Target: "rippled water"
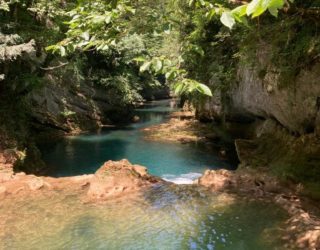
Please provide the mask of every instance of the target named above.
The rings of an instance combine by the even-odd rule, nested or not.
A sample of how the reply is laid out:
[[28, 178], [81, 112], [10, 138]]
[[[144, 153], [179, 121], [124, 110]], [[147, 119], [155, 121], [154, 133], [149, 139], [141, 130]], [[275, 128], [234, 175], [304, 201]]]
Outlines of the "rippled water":
[[280, 227], [286, 216], [282, 211], [274, 205], [253, 201], [249, 201], [224, 195], [217, 195], [207, 194], [205, 190], [188, 185], [180, 185], [178, 186], [157, 186], [144, 192], [142, 196], [109, 201], [102, 204], [84, 204], [76, 194], [63, 195], [58, 193], [52, 195], [46, 194], [42, 196], [20, 200], [5, 200], [0, 205], [0, 249], [123, 249], [227, 249], [242, 250], [284, 249], [278, 238]]
[[[52, 193], [43, 193], [40, 197], [5, 199], [0, 205], [0, 249], [112, 249], [144, 249], [148, 250], [195, 249], [261, 250], [266, 249], [284, 249], [283, 244], [280, 240], [281, 230], [287, 214], [273, 204], [247, 200], [226, 195], [208, 193], [204, 189], [191, 185], [159, 185], [145, 191], [137, 197], [129, 197], [108, 201], [102, 204], [83, 203], [78, 194]], [[70, 137], [58, 143], [49, 143], [42, 146], [42, 152], [45, 160], [51, 170], [50, 175], [63, 176], [92, 173], [106, 160], [118, 160], [126, 157], [133, 163], [147, 166], [150, 173], [181, 184], [187, 183], [196, 178], [207, 168], [233, 168], [232, 164], [219, 158], [216, 153], [198, 145], [187, 145], [146, 141], [140, 129], [145, 127], [163, 122], [174, 108], [169, 107], [169, 102], [157, 102], [137, 111], [142, 121], [122, 129], [105, 129], [99, 133]]]
[[94, 173], [106, 160], [120, 160], [125, 158], [133, 163], [147, 166], [150, 173], [178, 183], [188, 183], [199, 176], [206, 169], [213, 169], [222, 168], [233, 169], [235, 166], [218, 156], [218, 153], [210, 150], [202, 145], [185, 145], [172, 143], [154, 142], [145, 140], [144, 135], [141, 129], [155, 124], [159, 124], [168, 119], [168, 115], [176, 109], [167, 100], [153, 102], [140, 109], [136, 110], [137, 114], [141, 118], [140, 122], [121, 129], [104, 129], [100, 132], [77, 136], [67, 138], [57, 143], [49, 143], [41, 145], [41, 149], [43, 157], [50, 170], [47, 174], [53, 176], [69, 176], [90, 173]]

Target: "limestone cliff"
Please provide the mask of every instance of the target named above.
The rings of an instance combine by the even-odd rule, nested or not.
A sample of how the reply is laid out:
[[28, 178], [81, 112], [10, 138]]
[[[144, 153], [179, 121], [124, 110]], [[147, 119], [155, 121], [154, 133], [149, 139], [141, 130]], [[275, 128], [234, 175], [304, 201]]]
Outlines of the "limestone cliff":
[[[280, 176], [304, 183], [315, 190], [320, 176], [320, 128], [320, 84], [320, 63], [316, 62], [308, 67], [304, 67], [290, 82], [285, 82], [280, 78], [281, 72], [270, 59], [271, 51], [264, 46], [264, 50], [258, 50], [254, 60], [255, 64], [249, 64], [244, 61], [238, 62], [236, 80], [226, 92], [216, 92], [213, 100], [207, 102], [200, 114], [211, 119], [218, 119], [225, 118], [227, 127], [233, 127], [245, 123], [244, 129], [235, 135], [237, 152], [242, 165], [247, 165], [261, 167], [269, 167], [272, 171]], [[264, 74], [261, 74], [260, 70], [264, 68]]]
[[7, 161], [12, 166], [16, 162], [6, 158], [8, 150], [24, 156], [21, 162], [29, 168], [24, 171], [38, 171], [44, 167], [39, 151], [36, 145], [35, 138], [40, 135], [52, 135], [56, 136], [96, 129], [103, 124], [109, 124], [130, 119], [133, 106], [129, 104], [121, 105], [117, 97], [111, 99], [112, 93], [107, 89], [95, 84], [86, 76], [84, 72], [80, 72], [75, 60], [58, 59], [46, 54], [42, 47], [38, 47], [37, 43], [33, 40], [25, 42], [20, 36], [0, 33], [0, 117], [0, 155], [3, 159], [0, 163], [0, 168], [8, 167]]
[[243, 65], [239, 67], [238, 74], [238, 83], [234, 85], [230, 92], [230, 98], [229, 113], [237, 115], [250, 115], [255, 117], [259, 117], [267, 119], [273, 119], [293, 133], [301, 135], [314, 132], [320, 125], [319, 115], [320, 101], [320, 87], [319, 83], [320, 77], [320, 63], [316, 63], [309, 68], [301, 71], [296, 77], [294, 82], [287, 83], [286, 86], [281, 86], [279, 79], [280, 74], [272, 65], [266, 68], [266, 74], [263, 78], [259, 77], [255, 68], [249, 68]]

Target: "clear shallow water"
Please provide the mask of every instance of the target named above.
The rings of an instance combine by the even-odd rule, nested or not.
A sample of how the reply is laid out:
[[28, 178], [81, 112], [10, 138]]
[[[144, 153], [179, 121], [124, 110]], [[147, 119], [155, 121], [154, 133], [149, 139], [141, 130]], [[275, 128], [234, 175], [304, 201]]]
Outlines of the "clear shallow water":
[[[100, 204], [82, 202], [86, 191], [55, 191], [45, 190], [29, 197], [8, 197], [0, 202], [0, 249], [47, 250], [59, 250], [63, 249], [78, 250], [104, 249], [109, 250], [164, 250], [201, 249], [254, 250], [285, 249], [283, 243], [280, 239], [283, 224], [287, 218], [286, 213], [274, 204], [252, 201], [224, 194], [213, 194], [200, 187], [193, 185], [177, 185], [159, 184], [136, 195], [110, 200]], [[123, 129], [104, 130], [100, 133], [70, 137], [58, 143], [43, 145], [43, 155], [54, 176], [63, 176], [92, 173], [106, 160], [128, 158], [131, 162], [147, 166], [151, 173], [179, 183], [188, 183], [207, 168], [231, 168], [230, 164], [220, 159], [207, 149], [195, 146], [145, 141], [140, 129], [164, 121], [171, 110], [164, 102], [151, 105], [147, 108], [137, 111], [143, 121]]]
[[106, 160], [120, 160], [125, 158], [135, 164], [139, 164], [147, 167], [150, 173], [178, 183], [189, 183], [198, 177], [203, 173], [205, 169], [213, 169], [224, 168], [231, 169], [234, 167], [226, 161], [221, 159], [218, 154], [208, 150], [202, 146], [146, 141], [144, 137], [143, 133], [140, 129], [153, 125], [162, 123], [175, 108], [170, 106], [170, 100], [153, 102], [147, 105], [143, 108], [136, 110], [137, 114], [140, 118], [140, 122], [131, 125], [121, 129], [102, 129], [100, 132], [84, 135], [69, 137], [57, 143], [48, 143], [40, 146], [44, 160], [51, 171], [45, 174], [58, 177], [94, 173]]
[[13, 200], [6, 199], [0, 203], [0, 249], [22, 249], [26, 250], [47, 249], [108, 249], [112, 250], [133, 249], [159, 250], [184, 249], [213, 249], [244, 250], [285, 249], [282, 242], [277, 238], [281, 236], [281, 226], [286, 217], [283, 211], [274, 205], [255, 201], [248, 201], [230, 196], [209, 194], [200, 188], [188, 185], [180, 185], [176, 186], [157, 186], [144, 192], [138, 197], [126, 197], [122, 200], [111, 200], [103, 204], [84, 204], [77, 194], [53, 193], [44, 193], [40, 196]]

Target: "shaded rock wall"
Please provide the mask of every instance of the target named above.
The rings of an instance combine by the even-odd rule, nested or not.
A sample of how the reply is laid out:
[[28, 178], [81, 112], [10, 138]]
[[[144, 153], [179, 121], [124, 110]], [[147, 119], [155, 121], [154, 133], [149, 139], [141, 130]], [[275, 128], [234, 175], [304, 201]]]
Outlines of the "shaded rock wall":
[[[226, 119], [226, 124], [243, 128], [234, 136], [239, 159], [243, 166], [260, 167], [267, 167], [278, 176], [300, 182], [307, 188], [305, 192], [316, 198], [320, 198], [319, 188], [320, 170], [320, 111], [320, 62], [315, 62], [309, 66], [301, 69], [298, 74], [286, 82], [281, 77], [281, 72], [270, 59], [271, 50], [266, 45], [255, 54], [254, 65], [243, 60], [238, 63], [236, 80], [226, 92], [216, 92], [213, 100], [208, 101], [201, 112], [201, 116], [217, 120]], [[264, 74], [261, 74], [260, 70], [264, 68]]]
[[[108, 102], [108, 97], [107, 93], [98, 95], [99, 90], [89, 82], [78, 78], [72, 70], [72, 63], [58, 69], [47, 71], [43, 78], [43, 83], [41, 87], [35, 89], [28, 94], [27, 98], [31, 111], [30, 115], [32, 118], [33, 124], [36, 130], [45, 131], [56, 130], [56, 132], [69, 133], [77, 133], [81, 131], [96, 129], [104, 123], [111, 123], [112, 121], [110, 113], [116, 109]], [[127, 113], [125, 109], [124, 112]]]
[[0, 121], [0, 155], [8, 149], [26, 154], [25, 160], [19, 162], [19, 169], [29, 172], [35, 172], [40, 170], [45, 166], [41, 159], [41, 155], [36, 145], [35, 137], [42, 135], [58, 136], [68, 133], [77, 133], [84, 131], [96, 129], [102, 125], [130, 119], [133, 107], [129, 105], [117, 107], [109, 100], [113, 97], [107, 90], [93, 84], [85, 73], [79, 70], [76, 60], [56, 59], [46, 54], [33, 39], [26, 43], [19, 35], [0, 34]]
[[[230, 102], [228, 111], [231, 115], [250, 115], [255, 117], [268, 118], [274, 119], [290, 131], [300, 135], [313, 132], [320, 124], [319, 116], [320, 100], [320, 87], [319, 83], [320, 77], [320, 63], [316, 63], [311, 68], [301, 71], [294, 82], [282, 83], [279, 80], [280, 73], [276, 69], [272, 69], [272, 65], [268, 67], [266, 75], [263, 78], [259, 77], [256, 69], [247, 67], [243, 65], [239, 67], [238, 74], [238, 83], [236, 83], [230, 92]], [[287, 86], [280, 86], [284, 84]]]

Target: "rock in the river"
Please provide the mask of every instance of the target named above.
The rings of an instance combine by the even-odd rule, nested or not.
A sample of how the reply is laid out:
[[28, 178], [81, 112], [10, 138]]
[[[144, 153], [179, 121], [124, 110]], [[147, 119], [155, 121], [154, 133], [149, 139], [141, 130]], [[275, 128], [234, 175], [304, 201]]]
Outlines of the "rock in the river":
[[0, 172], [0, 183], [8, 181], [12, 179], [13, 177], [13, 173], [9, 171], [10, 172]]
[[147, 168], [137, 165], [133, 165], [127, 160], [123, 160], [119, 161], [107, 161], [101, 168], [97, 170], [95, 174], [60, 178], [44, 177], [39, 177], [32, 175], [28, 175], [24, 173], [15, 173], [8, 171], [0, 172], [0, 195], [2, 199], [5, 196], [15, 195], [26, 196], [46, 193], [49, 197], [53, 190], [58, 190], [64, 192], [64, 193], [75, 192], [83, 197], [84, 196], [86, 201], [99, 201], [104, 199], [116, 197], [130, 193], [139, 192], [155, 183], [166, 182], [159, 178], [152, 176], [147, 173]]
[[28, 185], [30, 189], [31, 190], [33, 191], [41, 189], [44, 185], [44, 182], [42, 178], [35, 178], [31, 179], [28, 183]]
[[203, 176], [198, 180], [198, 184], [208, 187], [215, 191], [220, 191], [231, 188], [231, 187], [236, 185], [234, 183], [235, 181], [234, 174], [229, 171], [225, 170], [221, 170], [213, 171], [207, 170]]
[[94, 176], [90, 181], [90, 186], [87, 195], [90, 200], [96, 200], [105, 199], [118, 196], [132, 192], [141, 190], [141, 188], [147, 187], [155, 183], [162, 181], [158, 178], [152, 176], [148, 174], [146, 168], [138, 165], [133, 165], [127, 160], [122, 160], [117, 162], [113, 161], [108, 161], [96, 172]]
[[4, 198], [6, 194], [7, 189], [6, 188], [5, 186], [0, 186], [0, 199]]
[[140, 121], [140, 117], [136, 115], [132, 118], [132, 122], [136, 123]]
[[235, 172], [221, 169], [222, 170], [207, 170], [202, 177], [197, 180], [197, 184], [207, 187], [211, 190], [215, 192], [226, 192], [231, 191], [235, 193], [248, 194], [252, 195], [256, 197], [260, 197], [266, 194], [273, 193], [279, 193], [281, 190], [284, 191], [278, 180], [264, 173], [263, 174], [264, 169], [260, 169], [261, 172], [256, 171], [248, 169], [241, 169]]

